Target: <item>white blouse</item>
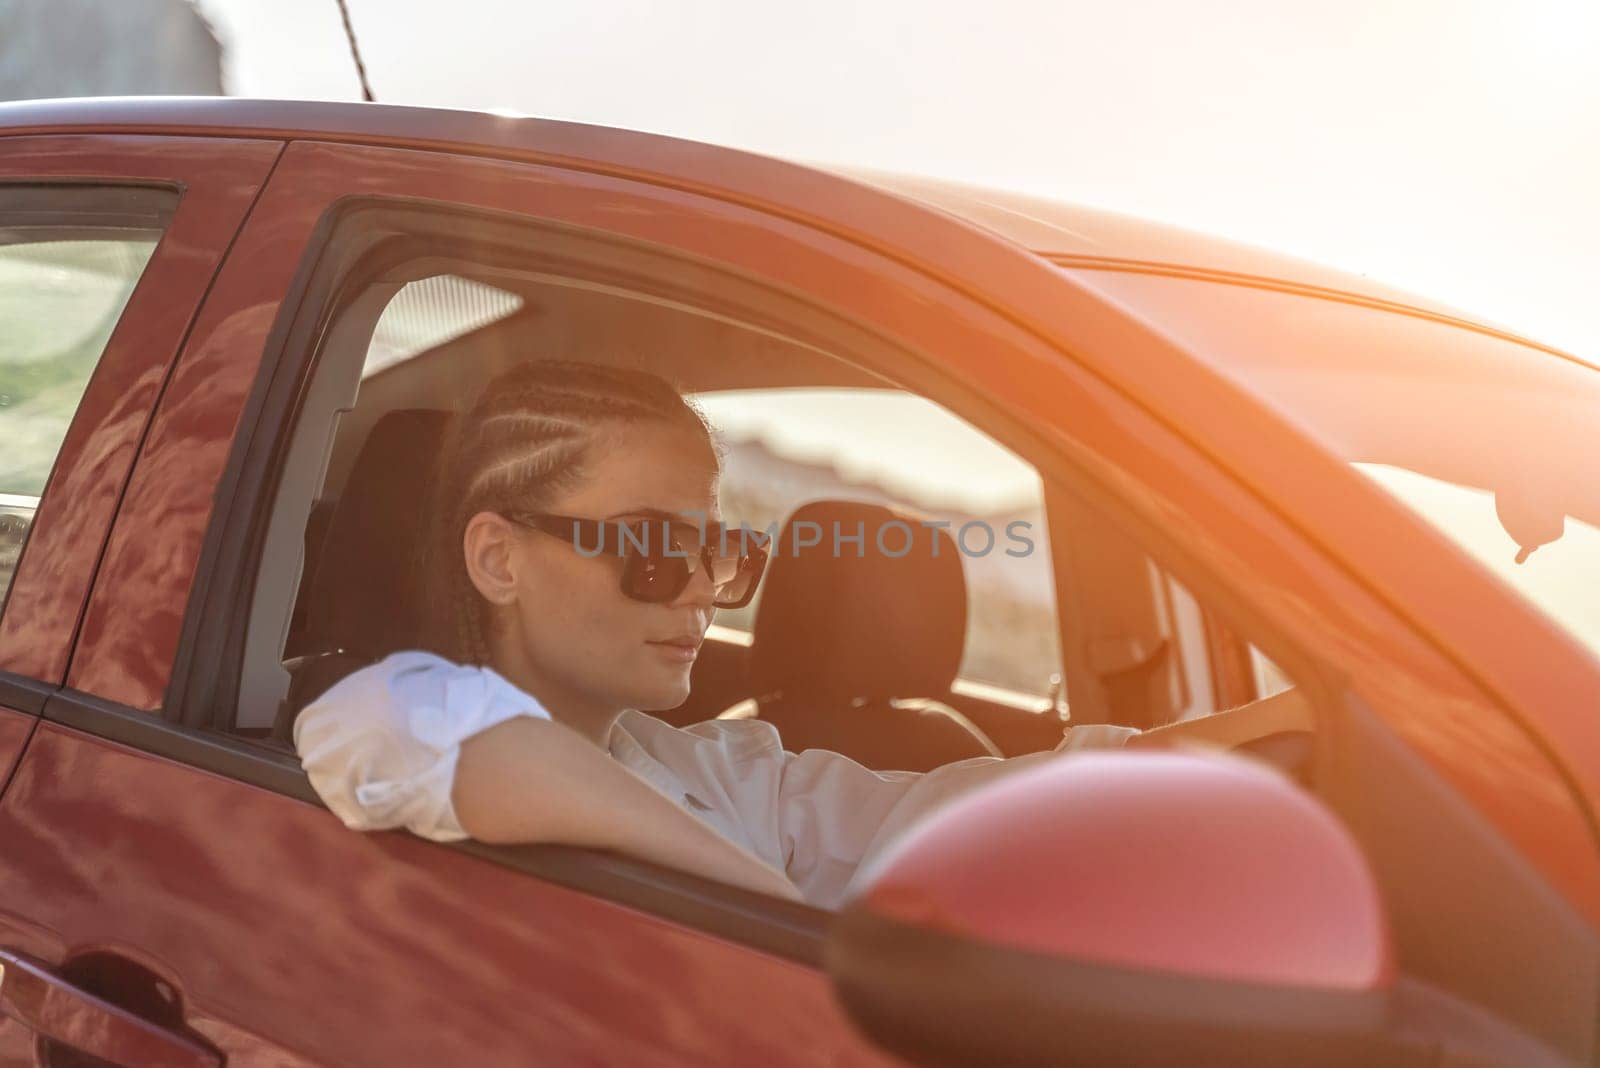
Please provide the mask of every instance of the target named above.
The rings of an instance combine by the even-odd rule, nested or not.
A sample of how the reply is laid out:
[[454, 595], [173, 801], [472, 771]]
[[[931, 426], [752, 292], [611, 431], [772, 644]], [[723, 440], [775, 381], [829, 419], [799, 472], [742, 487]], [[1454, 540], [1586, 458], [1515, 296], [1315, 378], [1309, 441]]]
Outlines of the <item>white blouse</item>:
[[[719, 719], [680, 729], [638, 711], [625, 711], [607, 739], [611, 755], [667, 797], [788, 876], [811, 905], [835, 909], [848, 894], [857, 870], [912, 822], [952, 796], [1000, 775], [1072, 749], [1121, 746], [1137, 730], [1111, 725], [1069, 727], [1057, 749], [1008, 759], [978, 756], [927, 772], [873, 771], [840, 754], [824, 750], [784, 751], [777, 728], [761, 720]], [[295, 747], [314, 788], [333, 812], [352, 830], [404, 829], [439, 842], [468, 838], [452, 811], [451, 790], [461, 742], [519, 714], [549, 720], [540, 702], [489, 668], [458, 665], [431, 653], [398, 652], [341, 680], [301, 713], [294, 726]]]

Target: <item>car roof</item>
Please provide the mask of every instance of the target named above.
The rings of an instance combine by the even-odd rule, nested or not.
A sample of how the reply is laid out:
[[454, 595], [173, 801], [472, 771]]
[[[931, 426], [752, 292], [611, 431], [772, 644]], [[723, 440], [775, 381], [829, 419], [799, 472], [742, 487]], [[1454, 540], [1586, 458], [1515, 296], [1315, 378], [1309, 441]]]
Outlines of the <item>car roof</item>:
[[734, 185], [772, 189], [775, 200], [793, 192], [816, 202], [815, 179], [826, 177], [890, 194], [994, 233], [1065, 268], [1141, 271], [1240, 285], [1257, 285], [1343, 299], [1455, 323], [1562, 356], [1571, 356], [1465, 312], [1382, 283], [1284, 254], [1116, 212], [955, 182], [825, 163], [799, 162], [663, 135], [507, 113], [340, 101], [294, 101], [212, 97], [106, 97], [0, 103], [0, 135], [97, 131], [144, 134], [273, 137], [451, 150], [471, 154], [524, 158], [649, 179], [712, 193]]
[[1371, 301], [1467, 321], [1475, 321], [1471, 315], [1389, 285], [1297, 257], [1169, 224], [1113, 211], [1009, 191], [925, 177], [857, 169], [828, 168], [934, 206], [995, 231], [1064, 267], [1091, 269], [1146, 270], [1232, 283], [1285, 283], [1308, 292], [1363, 297]]

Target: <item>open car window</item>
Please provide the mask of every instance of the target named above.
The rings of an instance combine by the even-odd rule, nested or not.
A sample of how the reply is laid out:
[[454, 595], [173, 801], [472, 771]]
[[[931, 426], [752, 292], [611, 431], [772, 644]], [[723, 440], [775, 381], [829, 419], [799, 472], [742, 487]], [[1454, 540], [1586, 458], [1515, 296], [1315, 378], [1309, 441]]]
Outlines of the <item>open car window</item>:
[[[877, 768], [920, 768], [980, 754], [1016, 755], [1054, 747], [1068, 726], [1105, 723], [1146, 728], [1207, 716], [1283, 687], [1261, 653], [1223, 627], [1209, 609], [1107, 516], [1041, 475], [1017, 429], [968, 417], [878, 370], [906, 360], [878, 339], [794, 302], [778, 314], [745, 283], [705, 276], [698, 291], [664, 262], [641, 273], [613, 265], [553, 267], [551, 249], [483, 223], [484, 240], [456, 241], [457, 222], [416, 208], [396, 212], [434, 237], [381, 240], [357, 286], [329, 279], [332, 312], [301, 336], [316, 356], [298, 398], [254, 577], [229, 729], [288, 748], [297, 711], [336, 679], [399, 649], [442, 648], [424, 574], [434, 482], [448, 430], [496, 376], [532, 360], [574, 361], [648, 371], [676, 385], [708, 419], [724, 456], [720, 512], [733, 525], [771, 533], [809, 508], [879, 507], [939, 530], [958, 566], [952, 583], [907, 579], [843, 558], [793, 584], [780, 604], [770, 598], [776, 562], [748, 605], [722, 612], [698, 652], [688, 700], [653, 714], [677, 727], [719, 718], [767, 718], [792, 749], [833, 748]], [[910, 727], [873, 729], [874, 745], [854, 752], [833, 734], [807, 734], [816, 679], [852, 680], [826, 702], [887, 701]], [[919, 744], [907, 709], [930, 709], [967, 725], [955, 749]], [[825, 585], [827, 608], [803, 625], [771, 626], [813, 610]]]
[[[931, 700], [969, 721], [986, 739], [982, 752], [1012, 755], [1052, 747], [1070, 722], [1117, 722], [1146, 727], [1207, 715], [1267, 691], [1247, 664], [1229, 688], [1218, 678], [1217, 628], [1197, 599], [1121, 534], [1067, 497], [1049, 497], [1037, 467], [968, 420], [854, 362], [850, 347], [833, 349], [730, 314], [505, 264], [429, 256], [396, 267], [347, 302], [328, 330], [298, 421], [256, 582], [234, 728], [288, 745], [295, 711], [331, 677], [398, 649], [424, 646], [427, 621], [419, 570], [434, 471], [448, 422], [463, 415], [494, 376], [524, 361], [549, 358], [636, 367], [676, 383], [709, 420], [725, 457], [720, 506], [727, 523], [774, 533], [801, 508], [849, 502], [882, 505], [940, 529], [960, 563], [956, 593], [901, 585], [893, 594], [920, 615], [953, 618], [959, 652], [948, 683], [897, 692], [896, 703]], [[765, 581], [748, 606], [720, 612], [696, 665], [690, 699], [659, 716], [676, 725], [763, 714], [760, 701], [775, 694], [757, 640], [759, 614], [791, 611], [768, 602]], [[1073, 713], [1059, 597], [1063, 582], [1085, 586], [1078, 601], [1099, 618], [1072, 635], [1117, 700]], [[1054, 534], [1081, 521], [1098, 531], [1071, 576], [1063, 571]], [[826, 672], [835, 653], [804, 631], [791, 632], [784, 655]], [[927, 636], [868, 633], [872, 640], [910, 656]], [[843, 603], [834, 627], [856, 611]], [[828, 742], [797, 735], [796, 746]]]
[[[851, 366], [848, 361], [718, 316], [462, 263], [397, 283], [380, 283], [353, 301], [327, 337], [343, 351], [326, 355], [296, 432], [295, 477], [284, 481], [269, 535], [281, 550], [264, 556], [252, 618], [236, 728], [286, 743], [304, 674], [337, 655], [344, 666], [413, 644], [422, 630], [420, 586], [411, 582], [400, 600], [380, 603], [366, 594], [395, 587], [401, 565], [418, 559], [433, 469], [448, 420], [462, 417], [488, 380], [517, 362], [546, 355], [634, 365], [678, 383], [710, 423], [725, 457], [721, 501], [724, 521], [771, 533], [800, 507], [821, 502], [874, 502], [942, 528], [959, 561], [965, 593], [926, 612], [952, 614], [964, 630], [953, 692], [906, 696], [963, 701], [963, 713], [998, 716], [1005, 751], [1032, 751], [1058, 741], [1066, 713], [1050, 539], [1040, 475], [1033, 466], [945, 408]], [[675, 723], [750, 713], [758, 687], [746, 676], [754, 620], [763, 607], [760, 591], [749, 606], [720, 613], [689, 704], [662, 716]], [[924, 593], [909, 585], [897, 595], [914, 602]]]

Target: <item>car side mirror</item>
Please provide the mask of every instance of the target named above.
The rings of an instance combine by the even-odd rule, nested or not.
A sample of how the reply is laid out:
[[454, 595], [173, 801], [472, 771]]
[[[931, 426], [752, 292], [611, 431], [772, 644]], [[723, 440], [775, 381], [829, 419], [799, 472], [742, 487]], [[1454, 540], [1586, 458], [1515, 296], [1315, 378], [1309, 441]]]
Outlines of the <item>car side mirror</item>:
[[1266, 767], [1224, 754], [1078, 753], [1007, 778], [949, 804], [871, 865], [864, 885], [836, 920], [826, 958], [836, 993], [855, 1022], [878, 1044], [919, 1064], [1280, 1065], [1411, 1063], [1420, 1051], [1389, 1031], [1396, 970], [1388, 926], [1372, 873], [1351, 835], [1316, 799]]

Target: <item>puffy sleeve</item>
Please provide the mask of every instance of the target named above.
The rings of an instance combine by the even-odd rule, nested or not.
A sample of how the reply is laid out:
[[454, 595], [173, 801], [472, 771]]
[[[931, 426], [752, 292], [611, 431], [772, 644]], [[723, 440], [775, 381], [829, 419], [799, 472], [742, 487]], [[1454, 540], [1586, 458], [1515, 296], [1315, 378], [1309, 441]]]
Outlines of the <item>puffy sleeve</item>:
[[457, 821], [450, 798], [461, 744], [472, 736], [516, 716], [551, 718], [537, 700], [489, 669], [456, 664], [424, 652], [400, 652], [347, 676], [302, 711], [294, 726], [295, 748], [315, 791], [348, 828], [363, 830], [402, 828], [436, 841], [457, 841], [469, 837]]
[[1070, 728], [1057, 749], [1010, 758], [976, 757], [925, 772], [873, 771], [838, 753], [822, 750], [783, 754], [775, 804], [775, 819], [787, 873], [809, 902], [825, 908], [836, 908], [847, 895], [863, 865], [914, 823], [950, 799], [1004, 775], [1074, 750], [1121, 747], [1138, 730], [1112, 725], [1088, 725]]

